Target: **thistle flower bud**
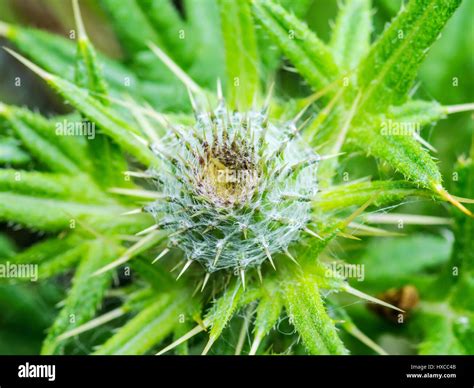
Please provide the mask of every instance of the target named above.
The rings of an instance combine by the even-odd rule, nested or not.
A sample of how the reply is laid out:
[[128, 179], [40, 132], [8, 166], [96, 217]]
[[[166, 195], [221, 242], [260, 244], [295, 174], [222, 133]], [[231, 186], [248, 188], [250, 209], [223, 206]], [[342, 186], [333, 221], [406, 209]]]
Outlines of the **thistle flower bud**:
[[159, 191], [163, 193], [163, 198], [148, 205], [145, 210], [154, 216], [158, 226], [171, 232], [175, 243], [184, 253], [188, 260], [197, 261], [210, 273], [224, 269], [238, 273], [249, 268], [259, 266], [268, 259], [273, 265], [272, 255], [285, 252], [293, 241], [297, 240], [301, 232], [310, 222], [311, 208], [307, 199], [313, 196], [317, 189], [317, 168], [320, 156], [300, 142], [293, 121], [277, 127], [268, 120], [264, 113], [258, 111], [230, 112], [222, 100], [213, 112], [196, 112], [196, 124], [192, 127], [181, 128], [170, 125], [170, 129], [162, 144], [152, 145], [152, 150], [163, 162], [160, 167], [149, 171]]

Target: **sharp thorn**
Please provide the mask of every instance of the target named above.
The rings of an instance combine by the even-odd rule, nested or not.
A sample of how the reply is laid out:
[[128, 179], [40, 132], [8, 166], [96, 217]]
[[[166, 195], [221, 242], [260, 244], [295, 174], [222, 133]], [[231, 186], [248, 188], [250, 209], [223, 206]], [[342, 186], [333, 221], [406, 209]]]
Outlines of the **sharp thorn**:
[[78, 38], [81, 39], [87, 39], [87, 36], [82, 17], [79, 5], [78, 0], [73, 0], [72, 4], [75, 21], [78, 32]]
[[240, 269], [240, 275], [243, 288], [244, 292], [245, 290], [245, 271], [244, 269]]
[[165, 248], [152, 262], [152, 264], [154, 264], [167, 254], [170, 250], [169, 248]]
[[194, 97], [191, 90], [188, 87], [187, 90], [188, 95], [191, 105], [192, 108], [195, 115], [199, 114], [198, 113], [198, 109], [195, 98]]
[[453, 198], [461, 203], [467, 203], [472, 204], [474, 203], [474, 199], [467, 198], [451, 195], [452, 197]]
[[202, 353], [200, 354], [203, 355], [207, 355], [207, 354], [211, 348], [215, 341], [215, 339], [211, 338], [210, 338], [205, 347]]
[[45, 80], [50, 81], [56, 78], [54, 75], [46, 71], [35, 64], [16, 52], [7, 47], [2, 48], [15, 58], [39, 76]]
[[213, 264], [213, 266], [217, 266], [216, 265], [220, 256], [222, 252], [224, 247], [224, 243], [222, 243], [217, 249], [215, 258]]
[[367, 225], [361, 224], [355, 222], [351, 222], [348, 226], [353, 229], [356, 232], [360, 231], [372, 236], [386, 236], [384, 237], [393, 236], [402, 236], [405, 234], [397, 232], [392, 232], [384, 229], [373, 227]]
[[159, 199], [163, 198], [163, 194], [155, 192], [146, 190], [125, 189], [121, 188], [110, 188], [112, 189], [108, 189], [108, 192], [115, 194], [122, 195], [152, 199]]
[[307, 233], [323, 241], [324, 239], [319, 235], [310, 229], [306, 227], [305, 226], [304, 231]]
[[445, 190], [440, 184], [434, 186], [435, 189], [441, 197], [452, 204], [465, 214], [472, 218], [474, 218], [474, 216], [472, 212], [463, 205], [454, 197]]
[[343, 125], [339, 133], [335, 143], [332, 149], [334, 153], [338, 153], [340, 149], [341, 149], [353, 119], [356, 113], [357, 108], [362, 94], [363, 93], [359, 92], [356, 97], [350, 109]]
[[301, 118], [311, 105], [312, 105], [313, 101], [311, 101], [305, 105], [296, 115], [291, 121], [294, 124], [296, 124]]
[[379, 299], [364, 293], [356, 289], [355, 289], [348, 285], [343, 286], [343, 290], [353, 295], [371, 302], [374, 303], [402, 312], [406, 312], [405, 311], [397, 307], [390, 304]]
[[453, 220], [449, 218], [442, 217], [428, 216], [408, 214], [394, 213], [389, 213], [379, 214], [375, 213], [373, 214], [369, 214], [364, 217], [364, 220], [369, 223], [380, 224], [397, 224], [401, 222], [408, 225], [448, 225], [452, 224]]
[[342, 232], [338, 232], [337, 235], [344, 238], [354, 240], [360, 241], [361, 239], [353, 235]]
[[287, 257], [293, 262], [297, 265], [300, 266], [300, 265], [297, 261], [291, 254], [288, 250], [289, 249], [285, 249], [284, 252]]
[[193, 260], [188, 259], [188, 260], [179, 274], [176, 280], [179, 280], [182, 275], [183, 275], [193, 262]]
[[139, 208], [126, 212], [120, 214], [121, 216], [130, 215], [139, 214], [143, 212], [143, 209], [142, 208]]
[[350, 215], [342, 222], [342, 227], [346, 227], [369, 207], [381, 191], [378, 191], [370, 198], [363, 204]]
[[210, 273], [206, 273], [201, 289], [201, 291], [202, 293], [205, 288], [208, 282], [210, 277]]
[[270, 263], [274, 270], [276, 270], [275, 264], [274, 263], [270, 252], [267, 246], [264, 246], [265, 253]]
[[302, 131], [308, 124], [312, 119], [312, 117], [309, 117], [306, 119], [297, 127], [295, 132], [294, 135], [301, 133]]
[[101, 268], [92, 274], [91, 277], [99, 276], [100, 275], [106, 272], [123, 264], [130, 260], [131, 256], [127, 254], [124, 254], [118, 259], [108, 265]]
[[322, 156], [319, 157], [319, 161], [322, 161], [327, 160], [332, 158], [336, 158], [340, 156], [345, 154], [345, 152], [338, 152], [340, 153], [326, 155]]
[[149, 233], [157, 229], [158, 229], [158, 225], [155, 224], [135, 234], [137, 236], [141, 236]]
[[263, 335], [262, 331], [260, 330], [259, 329], [255, 335], [254, 340], [251, 346], [251, 348], [249, 352], [249, 355], [255, 355], [261, 342]]
[[144, 145], [144, 146], [149, 147], [150, 145], [148, 141], [142, 137], [134, 133], [131, 133], [138, 141]]
[[178, 262], [170, 271], [170, 273], [174, 272], [175, 271], [180, 267], [184, 260], [182, 260]]
[[436, 153], [438, 152], [436, 148], [429, 143], [429, 142], [424, 139], [416, 132], [414, 132], [413, 135], [416, 141], [423, 145], [428, 149], [433, 152]]
[[347, 321], [341, 325], [347, 332], [353, 336], [380, 355], [388, 355], [388, 353], [364, 333], [356, 326], [351, 321]]
[[222, 88], [222, 84], [220, 78], [218, 78], [217, 83], [217, 95], [218, 101], [222, 101], [224, 100]]
[[166, 53], [153, 43], [149, 42], [148, 46], [157, 57], [173, 72], [178, 79], [180, 79], [183, 84], [194, 93], [201, 93], [201, 88], [169, 57]]
[[257, 266], [257, 272], [259, 279], [259, 280], [261, 284], [263, 283], [263, 279], [260, 265], [258, 268]]
[[273, 96], [274, 87], [275, 83], [273, 81], [270, 85], [266, 98], [263, 105], [263, 111], [267, 113], [270, 106], [271, 100]]
[[153, 239], [160, 234], [157, 232], [152, 232], [127, 249], [123, 255], [118, 259], [101, 268], [95, 272], [91, 275], [92, 277], [100, 275], [123, 264], [129, 260], [138, 253], [141, 248], [147, 244], [153, 241]]
[[462, 104], [449, 106], [445, 106], [444, 109], [446, 110], [447, 114], [451, 114], [461, 112], [474, 111], [474, 103], [465, 103], [467, 104]]
[[148, 179], [153, 178], [151, 175], [144, 172], [126, 171], [125, 170], [124, 175], [132, 177], [143, 178]]
[[155, 355], [161, 355], [173, 349], [182, 343], [186, 342], [188, 340], [194, 336], [205, 330], [201, 325], [197, 325], [197, 326], [181, 337], [168, 346], [163, 349]]
[[89, 321], [88, 322], [62, 334], [56, 338], [56, 342], [60, 342], [68, 338], [70, 338], [100, 326], [113, 320], [125, 314], [126, 312], [122, 307], [118, 307], [120, 308], [115, 309]]

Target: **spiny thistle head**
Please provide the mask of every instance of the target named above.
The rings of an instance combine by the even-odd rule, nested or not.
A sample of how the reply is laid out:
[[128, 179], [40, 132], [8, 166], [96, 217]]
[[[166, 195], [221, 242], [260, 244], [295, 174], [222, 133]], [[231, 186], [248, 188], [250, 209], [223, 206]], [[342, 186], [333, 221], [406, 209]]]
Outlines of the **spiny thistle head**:
[[169, 124], [170, 130], [163, 143], [153, 145], [152, 149], [163, 162], [159, 167], [150, 171], [159, 191], [163, 193], [163, 197], [144, 208], [157, 219], [158, 226], [171, 231], [170, 244], [181, 249], [189, 261], [197, 261], [210, 273], [223, 269], [229, 269], [237, 273], [248, 268], [259, 266], [267, 259], [273, 266], [272, 255], [287, 251], [291, 243], [299, 238], [301, 230], [305, 229], [310, 221], [310, 205], [308, 199], [313, 197], [317, 188], [317, 167], [320, 157], [311, 149], [304, 146], [298, 137], [298, 132], [294, 120], [279, 126], [268, 121], [265, 110], [261, 111], [251, 110], [245, 113], [229, 110], [221, 99], [216, 109], [210, 112], [202, 111], [195, 112], [196, 121], [193, 127], [177, 127]]

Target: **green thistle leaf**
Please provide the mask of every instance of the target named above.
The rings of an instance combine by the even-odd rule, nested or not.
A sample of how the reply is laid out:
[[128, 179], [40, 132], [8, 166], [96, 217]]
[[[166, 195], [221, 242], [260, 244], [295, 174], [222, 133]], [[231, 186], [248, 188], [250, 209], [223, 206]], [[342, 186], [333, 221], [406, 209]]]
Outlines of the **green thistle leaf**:
[[335, 80], [338, 76], [339, 72], [329, 47], [324, 43], [302, 22], [290, 14], [283, 7], [268, 0], [258, 0], [253, 3], [254, 15], [281, 50], [292, 62], [301, 75], [305, 78], [312, 87], [317, 90]]
[[342, 69], [351, 70], [355, 68], [367, 52], [370, 45], [370, 35], [372, 30], [371, 5], [371, 0], [346, 0], [340, 10], [332, 33], [331, 42], [331, 47], [334, 53], [335, 60]]
[[211, 329], [209, 335], [209, 341], [204, 351], [205, 355], [212, 345], [219, 337], [226, 326], [229, 322], [236, 310], [243, 292], [242, 287], [239, 281], [234, 281], [227, 292], [215, 302], [212, 308], [205, 317], [211, 323]]
[[147, 51], [147, 42], [152, 42], [161, 46], [161, 39], [150, 23], [146, 16], [138, 4], [136, 0], [101, 0], [100, 3], [109, 15], [115, 30], [126, 53], [129, 59], [142, 51]]
[[333, 322], [327, 314], [316, 283], [314, 283], [310, 280], [300, 277], [284, 285], [284, 293], [285, 305], [290, 315], [291, 320], [301, 337], [305, 346], [311, 354], [347, 354], [347, 351], [341, 341], [337, 333]]
[[283, 309], [283, 299], [280, 290], [278, 290], [275, 284], [270, 283], [269, 285], [263, 288], [262, 296], [258, 304], [254, 326], [254, 331], [255, 335], [250, 354], [255, 354], [263, 338], [269, 334], [272, 329], [277, 323]]
[[18, 141], [13, 138], [8, 137], [0, 138], [0, 165], [20, 166], [26, 164], [31, 161], [29, 155], [19, 147]]
[[[244, 110], [249, 109], [253, 101], [259, 94], [259, 62], [256, 39], [250, 8], [250, 2], [247, 0], [242, 1], [228, 0], [218, 0], [220, 11], [222, 31], [225, 47], [226, 56], [227, 86], [229, 102], [231, 106], [238, 106], [240, 110]], [[241, 55], [244, 49], [246, 54]]]
[[101, 304], [106, 290], [110, 285], [112, 278], [112, 273], [95, 278], [91, 277], [94, 271], [110, 261], [115, 256], [115, 251], [113, 247], [104, 243], [104, 241], [97, 241], [89, 245], [87, 253], [81, 261], [74, 278], [72, 282], [72, 287], [66, 299], [64, 307], [59, 314], [55, 322], [49, 331], [46, 339], [43, 345], [42, 354], [55, 354], [60, 353], [64, 347], [64, 343], [58, 343], [57, 338], [62, 333], [86, 322], [92, 318]]
[[172, 295], [163, 293], [155, 299], [155, 301], [139, 313], [133, 318], [114, 335], [95, 351], [95, 354], [104, 355], [124, 355], [145, 354], [158, 344], [165, 338], [172, 333], [175, 327], [179, 325], [180, 314], [185, 314], [187, 310], [188, 304], [187, 296], [182, 294]]
[[420, 64], [426, 55], [427, 51], [439, 35], [442, 29], [459, 5], [461, 0], [413, 0], [408, 3], [385, 31], [372, 48], [369, 54], [362, 62], [358, 72], [358, 78], [359, 86], [364, 90], [360, 109], [371, 110], [379, 112], [384, 110], [388, 105], [398, 105], [404, 102], [415, 78]]

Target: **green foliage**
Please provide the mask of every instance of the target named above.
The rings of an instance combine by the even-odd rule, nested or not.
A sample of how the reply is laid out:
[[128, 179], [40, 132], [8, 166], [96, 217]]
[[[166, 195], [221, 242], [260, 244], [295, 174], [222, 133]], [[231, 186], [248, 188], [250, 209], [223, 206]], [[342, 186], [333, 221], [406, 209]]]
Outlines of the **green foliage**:
[[96, 350], [95, 354], [99, 354], [103, 355], [110, 354], [121, 355], [132, 354], [130, 355], [146, 353], [170, 334], [175, 326], [179, 324], [179, 315], [186, 311], [186, 295], [181, 295], [162, 294], [155, 298], [156, 300], [132, 319], [104, 344]]
[[114, 0], [101, 0], [101, 4], [107, 11], [114, 26], [116, 32], [125, 51], [128, 58], [132, 57], [138, 53], [147, 50], [147, 42], [152, 42], [156, 44], [161, 43], [159, 35], [152, 26], [137, 2], [133, 0], [120, 1]]
[[8, 137], [0, 138], [0, 164], [3, 165], [21, 166], [27, 163], [31, 160], [28, 154], [20, 148], [18, 142], [13, 138]]
[[368, 55], [362, 62], [358, 72], [358, 78], [360, 86], [364, 91], [361, 107], [368, 110], [382, 111], [387, 105], [398, 105], [406, 100], [407, 95], [417, 74], [417, 70], [427, 51], [436, 39], [444, 26], [461, 2], [461, 0], [415, 0], [408, 3], [374, 45]]
[[[35, 29], [25, 28], [15, 25], [7, 25], [5, 30], [1, 35], [6, 37], [17, 47], [36, 63], [48, 71], [55, 74], [60, 75], [71, 81], [75, 78], [74, 71], [74, 67], [76, 55], [76, 46], [73, 41], [66, 38]], [[127, 88], [125, 81], [128, 80], [130, 84], [136, 85], [137, 81], [132, 72], [122, 65], [110, 59], [103, 55], [99, 55], [99, 59], [103, 66], [107, 83], [118, 92], [130, 92], [130, 88]]]
[[286, 11], [279, 5], [266, 0], [253, 2], [254, 12], [255, 16], [265, 29], [269, 35], [278, 45], [282, 51], [293, 63], [301, 75], [306, 78], [309, 84], [316, 89], [326, 85], [337, 77], [339, 73], [329, 48], [303, 23]]
[[99, 240], [89, 245], [78, 267], [72, 282], [72, 286], [64, 303], [64, 306], [52, 326], [49, 330], [48, 335], [43, 344], [42, 354], [54, 354], [60, 352], [64, 347], [64, 343], [58, 343], [57, 338], [62, 333], [86, 322], [94, 316], [97, 309], [99, 308], [105, 292], [109, 286], [112, 279], [111, 273], [96, 277], [91, 277], [95, 270], [106, 264], [114, 255], [114, 249], [105, 242]]
[[9, 122], [17, 137], [21, 140], [23, 145], [41, 162], [54, 171], [72, 173], [79, 173], [81, 168], [70, 158], [77, 155], [77, 159], [84, 160], [84, 155], [78, 155], [78, 153], [81, 149], [80, 142], [69, 141], [69, 139], [65, 141], [55, 135], [53, 123], [40, 116], [26, 110], [0, 105], [0, 114]]
[[7, 191], [25, 195], [32, 194], [39, 197], [76, 200], [80, 202], [109, 204], [113, 203], [111, 199], [106, 196], [90, 179], [87, 175], [77, 175], [73, 177], [64, 174], [45, 172], [26, 171], [10, 169], [2, 169], [0, 172], [0, 191]]
[[209, 335], [209, 344], [211, 344], [217, 340], [233, 315], [239, 303], [239, 301], [242, 295], [242, 287], [239, 282], [235, 282], [224, 295], [214, 303], [212, 308], [207, 315], [207, 318], [210, 322], [212, 326]]
[[370, 36], [372, 28], [371, 23], [371, 0], [348, 0], [343, 5], [340, 11], [332, 34], [331, 45], [334, 55], [336, 61], [341, 68], [351, 70], [355, 68], [366, 53], [370, 45]]
[[[270, 284], [266, 286], [259, 301], [256, 313], [254, 328], [255, 335], [254, 346], [258, 347], [261, 340], [268, 335], [275, 325], [277, 324], [283, 309], [283, 298], [275, 284], [270, 283]], [[255, 353], [257, 350], [255, 347]]]
[[236, 105], [242, 110], [249, 109], [255, 97], [258, 97], [259, 91], [259, 60], [257, 50], [257, 44], [250, 9], [250, 2], [246, 0], [239, 2], [224, 0], [218, 0], [219, 5], [223, 38], [224, 40], [226, 56], [227, 88], [229, 94], [229, 102], [231, 106]]
[[287, 307], [291, 320], [300, 334], [305, 346], [311, 354], [346, 354], [347, 352], [338, 335], [331, 319], [327, 314], [316, 283], [304, 277], [297, 277], [292, 281], [285, 284], [284, 290], [285, 306]]
[[379, 207], [399, 202], [406, 198], [411, 196], [428, 197], [432, 195], [429, 191], [423, 190], [408, 182], [404, 181], [371, 181], [366, 182], [358, 182], [335, 186], [322, 191], [320, 195], [315, 198], [315, 206], [319, 209], [325, 211], [341, 209], [355, 205], [360, 206], [369, 201], [374, 205]]
[[[38, 265], [39, 284], [32, 285], [27, 279], [0, 279], [0, 309], [9, 313], [0, 322], [0, 353], [27, 352], [44, 354], [152, 354], [166, 346], [176, 354], [235, 352], [234, 340], [239, 337], [237, 352], [251, 354], [273, 352], [324, 354], [349, 354], [359, 350], [339, 332], [339, 327], [379, 353], [385, 353], [375, 342], [381, 334], [396, 331], [418, 345], [419, 354], [472, 354], [474, 350], [474, 259], [472, 205], [468, 199], [474, 198], [474, 171], [472, 158], [459, 158], [452, 187], [455, 198], [443, 188], [441, 171], [420, 131], [415, 136], [384, 133], [387, 124], [432, 126], [454, 112], [472, 110], [472, 103], [446, 106], [417, 92], [415, 85], [421, 63], [461, 1], [457, 0], [409, 0], [372, 44], [370, 38], [380, 21], [371, 8], [380, 4], [369, 0], [342, 1], [328, 43], [305, 22], [312, 1], [264, 0], [184, 0], [182, 14], [171, 0], [100, 0], [100, 6], [124, 53], [115, 60], [96, 50], [83, 25], [77, 1], [73, 3], [77, 35], [65, 37], [0, 21], [0, 35], [27, 57], [8, 51], [37, 75], [67, 103], [68, 114], [45, 114], [0, 102], [0, 221], [7, 225], [7, 234], [0, 233], [0, 263]], [[219, 97], [214, 91], [221, 80], [234, 136], [225, 156], [236, 159], [241, 134], [249, 135], [253, 118], [261, 118], [261, 130], [249, 150], [258, 154], [265, 187], [246, 206], [252, 209], [251, 230], [247, 230], [238, 210], [219, 208], [208, 201], [200, 183], [187, 179], [204, 161], [209, 133], [221, 134], [222, 116], [212, 113], [208, 132], [205, 114]], [[269, 265], [257, 265], [244, 271], [221, 270], [211, 275], [184, 254], [204, 251], [197, 243], [205, 241], [213, 259], [221, 221], [231, 226], [232, 241], [264, 241], [258, 252]], [[385, 303], [369, 295], [409, 284], [416, 286], [421, 298], [402, 330], [380, 324], [372, 313], [345, 304], [345, 291], [372, 303]], [[414, 219], [421, 224], [402, 231], [373, 226], [370, 221], [400, 205], [404, 211], [422, 210]], [[425, 206], [448, 200], [459, 208], [451, 211], [452, 222], [429, 230]], [[365, 266], [366, 280], [360, 285], [342, 275], [328, 274], [328, 267], [343, 260]], [[305, 176], [291, 173], [310, 167], [318, 176], [318, 190], [294, 191], [295, 183]], [[95, 136], [59, 134], [66, 122], [93, 126]], [[298, 237], [280, 249], [267, 250], [278, 243], [282, 223], [298, 230]], [[303, 204], [309, 209], [307, 223], [294, 209], [283, 217], [273, 210]], [[31, 246], [13, 242], [9, 236], [25, 233], [38, 232]], [[285, 149], [295, 141], [308, 148], [286, 161]], [[276, 198], [266, 198], [284, 170], [289, 170]], [[285, 337], [274, 327], [282, 323], [294, 327], [294, 333]], [[166, 184], [169, 173], [179, 182], [179, 193]], [[180, 143], [190, 158], [174, 152], [173, 143]], [[264, 96], [262, 90], [276, 82], [274, 95]], [[188, 239], [189, 252], [183, 252], [180, 238]], [[71, 339], [75, 337], [86, 345], [79, 351]], [[184, 211], [178, 198], [192, 198]], [[361, 243], [358, 231], [374, 237]], [[156, 210], [165, 202], [173, 213]], [[193, 212], [201, 204], [212, 212]], [[29, 333], [28, 342], [20, 337], [20, 329]], [[245, 313], [243, 327], [235, 316]], [[60, 275], [67, 286], [55, 286]], [[182, 221], [169, 229], [170, 219]], [[181, 270], [176, 282], [170, 272]], [[214, 156], [215, 165], [226, 164]], [[186, 88], [194, 94], [189, 102]], [[291, 97], [296, 89], [303, 96]], [[61, 298], [60, 312], [54, 307]], [[297, 88], [302, 79], [308, 85]]]

